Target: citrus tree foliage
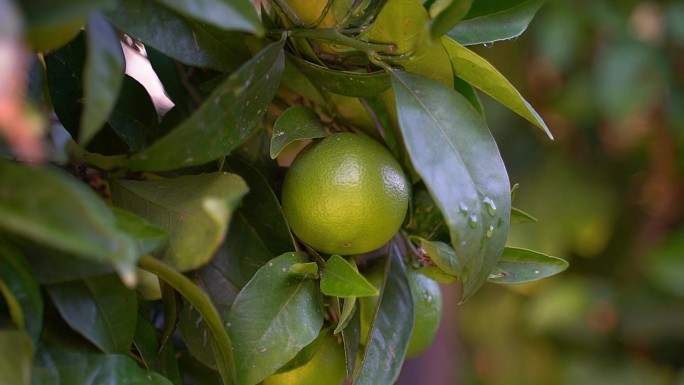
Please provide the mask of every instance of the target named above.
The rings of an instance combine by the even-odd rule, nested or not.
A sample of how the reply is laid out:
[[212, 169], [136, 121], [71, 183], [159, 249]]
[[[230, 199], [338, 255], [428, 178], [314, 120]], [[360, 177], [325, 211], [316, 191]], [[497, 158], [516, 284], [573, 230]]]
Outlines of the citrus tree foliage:
[[[510, 284], [531, 281], [558, 273], [568, 266], [564, 261], [528, 250], [505, 247], [509, 225], [534, 218], [511, 205], [511, 185], [475, 90], [488, 94], [551, 137], [550, 131], [532, 107], [496, 69], [466, 46], [514, 38], [523, 32], [543, 1], [293, 0], [250, 2], [246, 0], [64, 0], [56, 2], [0, 0], [0, 39], [15, 67], [4, 75], [15, 87], [0, 85], [3, 107], [25, 106], [18, 118], [0, 121], [6, 139], [0, 164], [0, 343], [0, 384], [219, 384], [252, 385], [307, 364], [323, 350], [318, 346], [332, 334], [345, 358], [341, 370], [352, 384], [392, 384], [399, 374], [413, 327], [413, 304], [406, 269], [415, 269], [431, 278], [460, 285], [463, 303], [487, 282]], [[379, 251], [367, 256], [322, 256], [293, 237], [278, 202], [285, 168], [294, 146], [344, 130], [370, 136], [391, 150], [412, 180], [412, 203], [401, 231]], [[174, 107], [165, 112], [138, 81], [126, 74], [122, 41], [146, 56]], [[357, 299], [377, 296], [371, 321], [362, 337]], [[368, 259], [383, 265], [384, 277], [379, 289], [364, 278]], [[25, 120], [46, 129], [35, 148], [22, 139]]]

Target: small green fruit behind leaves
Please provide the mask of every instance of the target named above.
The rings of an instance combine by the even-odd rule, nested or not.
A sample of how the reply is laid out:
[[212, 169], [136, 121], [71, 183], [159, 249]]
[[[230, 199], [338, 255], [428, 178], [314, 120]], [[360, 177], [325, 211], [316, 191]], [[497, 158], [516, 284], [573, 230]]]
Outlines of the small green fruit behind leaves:
[[263, 381], [262, 385], [320, 385], [324, 380], [326, 385], [339, 385], [343, 383], [346, 377], [345, 364], [345, 360], [343, 348], [338, 342], [335, 336], [328, 330], [324, 330], [312, 345], [319, 345], [308, 362], [289, 371], [272, 375]]

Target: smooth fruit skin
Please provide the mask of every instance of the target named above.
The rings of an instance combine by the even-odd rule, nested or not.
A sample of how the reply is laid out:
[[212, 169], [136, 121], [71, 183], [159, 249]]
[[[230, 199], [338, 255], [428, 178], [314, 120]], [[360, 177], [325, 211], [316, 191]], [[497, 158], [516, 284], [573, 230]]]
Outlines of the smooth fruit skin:
[[287, 372], [278, 374], [271, 375], [262, 382], [262, 385], [341, 385], [344, 381], [346, 376], [346, 372], [344, 352], [341, 345], [337, 343], [336, 339], [332, 334], [328, 334], [322, 342], [321, 346], [311, 360], [304, 365]]
[[348, 133], [340, 133], [331, 135], [306, 147], [294, 160], [284, 180], [282, 195], [283, 212], [294, 234], [311, 247], [323, 253], [345, 255], [359, 254], [375, 250], [389, 241], [402, 225], [408, 207], [410, 186], [400, 165], [388, 150], [377, 142], [365, 136]]

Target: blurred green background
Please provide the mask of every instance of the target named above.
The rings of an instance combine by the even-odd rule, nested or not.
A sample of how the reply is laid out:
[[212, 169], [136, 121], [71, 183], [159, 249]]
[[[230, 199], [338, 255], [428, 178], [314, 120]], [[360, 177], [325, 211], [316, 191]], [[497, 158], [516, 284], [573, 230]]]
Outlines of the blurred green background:
[[552, 143], [530, 125], [486, 97], [481, 98], [513, 183], [520, 183], [513, 205], [537, 217], [539, 222], [514, 225], [508, 241], [511, 246], [527, 247], [569, 260], [571, 266], [565, 273], [533, 284], [506, 287], [489, 284], [464, 305], [456, 307], [457, 296], [453, 286], [445, 287], [446, 313], [432, 351], [407, 363], [398, 384], [455, 385], [571, 385], [651, 385], [684, 383], [684, 1], [592, 1], [550, 0], [543, 6], [525, 34], [513, 41], [499, 42], [490, 47], [473, 47], [515, 84], [546, 121], [556, 138]]

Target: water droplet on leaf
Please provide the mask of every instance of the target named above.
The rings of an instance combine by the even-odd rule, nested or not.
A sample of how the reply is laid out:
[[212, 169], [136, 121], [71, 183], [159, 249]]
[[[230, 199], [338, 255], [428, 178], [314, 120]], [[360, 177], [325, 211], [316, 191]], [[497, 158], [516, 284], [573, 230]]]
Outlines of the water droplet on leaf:
[[495, 216], [497, 212], [497, 208], [496, 205], [492, 199], [488, 197], [483, 198], [483, 203], [485, 207], [485, 208], [490, 216]]
[[475, 228], [477, 227], [478, 219], [476, 215], [475, 214], [468, 216], [468, 223], [471, 228]]

